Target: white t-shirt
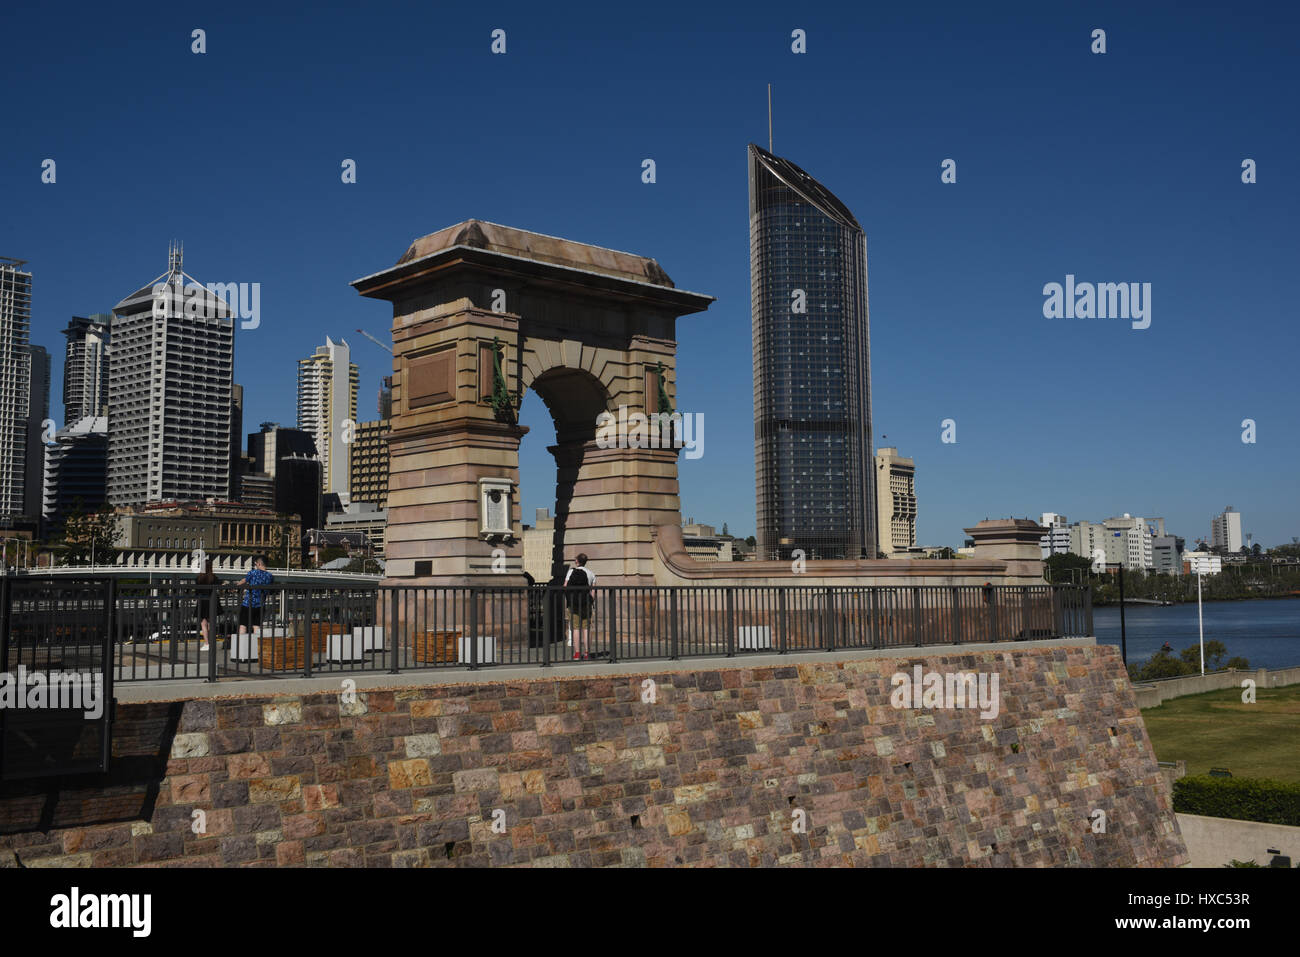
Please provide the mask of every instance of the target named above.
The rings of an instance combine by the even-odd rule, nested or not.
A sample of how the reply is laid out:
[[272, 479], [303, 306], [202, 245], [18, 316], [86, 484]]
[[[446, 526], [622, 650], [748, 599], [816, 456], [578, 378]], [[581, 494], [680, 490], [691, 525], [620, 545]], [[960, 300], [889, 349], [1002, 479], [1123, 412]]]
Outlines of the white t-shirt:
[[[587, 577], [589, 586], [594, 586], [596, 581], [595, 573], [585, 566], [581, 566]], [[564, 581], [564, 586], [567, 587], [574, 568], [575, 566], [571, 566], [566, 574]]]

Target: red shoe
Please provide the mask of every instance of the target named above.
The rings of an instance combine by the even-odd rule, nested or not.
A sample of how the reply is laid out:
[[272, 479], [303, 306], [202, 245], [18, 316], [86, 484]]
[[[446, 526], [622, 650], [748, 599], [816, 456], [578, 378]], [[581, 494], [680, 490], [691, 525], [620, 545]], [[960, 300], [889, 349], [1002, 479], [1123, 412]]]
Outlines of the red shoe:
[[589, 655], [587, 653], [583, 653], [582, 655], [582, 659], [584, 660], [588, 660], [589, 659]]
[[579, 654], [575, 652], [573, 656], [573, 660], [579, 660], [581, 656]]

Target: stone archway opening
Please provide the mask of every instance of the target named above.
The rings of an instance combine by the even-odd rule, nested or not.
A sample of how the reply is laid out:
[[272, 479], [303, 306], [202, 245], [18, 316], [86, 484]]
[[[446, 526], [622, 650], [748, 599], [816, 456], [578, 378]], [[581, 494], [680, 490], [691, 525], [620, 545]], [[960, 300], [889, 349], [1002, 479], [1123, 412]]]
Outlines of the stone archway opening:
[[[537, 401], [546, 411], [555, 438], [545, 446], [550, 462], [546, 467], [537, 467], [531, 476], [520, 475], [520, 503], [543, 501], [547, 503], [552, 524], [549, 549], [549, 563], [544, 572], [530, 552], [534, 546], [525, 540], [524, 568], [539, 582], [561, 582], [566, 564], [581, 550], [581, 542], [566, 550], [566, 538], [574, 513], [574, 495], [579, 490], [586, 447], [595, 442], [598, 416], [609, 408], [610, 398], [602, 383], [585, 370], [561, 367], [547, 370], [525, 389], [521, 411], [532, 401]], [[587, 515], [577, 518], [577, 529], [585, 527]], [[525, 434], [520, 441], [521, 451], [530, 438]], [[543, 434], [535, 437], [544, 441], [548, 437]], [[530, 479], [537, 487], [529, 487]]]

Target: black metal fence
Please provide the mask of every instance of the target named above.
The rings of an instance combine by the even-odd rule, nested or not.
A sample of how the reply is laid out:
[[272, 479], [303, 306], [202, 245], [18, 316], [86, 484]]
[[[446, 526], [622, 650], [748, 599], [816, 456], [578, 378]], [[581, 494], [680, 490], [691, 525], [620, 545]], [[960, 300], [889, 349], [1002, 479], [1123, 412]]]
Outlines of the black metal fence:
[[672, 587], [605, 586], [576, 590], [550, 586], [332, 586], [289, 584], [252, 588], [225, 586], [205, 589], [191, 581], [116, 585], [111, 610], [71, 589], [66, 579], [31, 577], [5, 593], [4, 612], [10, 634], [21, 634], [24, 654], [64, 656], [69, 642], [82, 641], [87, 627], [108, 641], [115, 681], [240, 678], [552, 664], [577, 660], [618, 662], [854, 649], [887, 649], [1092, 635], [1091, 591], [1085, 586], [694, 586]]
[[111, 579], [61, 579], [53, 589], [50, 580], [15, 577], [0, 579], [0, 779], [7, 780], [105, 771], [110, 757], [114, 662], [115, 582]]

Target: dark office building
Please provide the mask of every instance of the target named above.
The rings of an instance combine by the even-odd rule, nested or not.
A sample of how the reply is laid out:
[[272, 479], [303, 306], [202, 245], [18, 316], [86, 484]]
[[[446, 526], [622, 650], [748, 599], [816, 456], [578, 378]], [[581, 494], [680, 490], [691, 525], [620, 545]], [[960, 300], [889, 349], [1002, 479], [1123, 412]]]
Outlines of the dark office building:
[[107, 453], [107, 418], [103, 416], [86, 416], [78, 422], [57, 431], [53, 442], [44, 451], [43, 515], [47, 530], [56, 531], [61, 528], [67, 515], [78, 510], [88, 514], [95, 511], [106, 501]]
[[295, 515], [301, 519], [303, 529], [318, 528], [323, 524], [322, 499], [320, 488], [322, 473], [321, 461], [313, 456], [290, 454], [279, 459], [273, 479], [275, 510], [280, 513]]
[[763, 559], [788, 559], [797, 548], [809, 559], [876, 557], [876, 520], [871, 417], [870, 352], [865, 233], [853, 215], [835, 196], [796, 165], [750, 143], [749, 180], [758, 552]]

